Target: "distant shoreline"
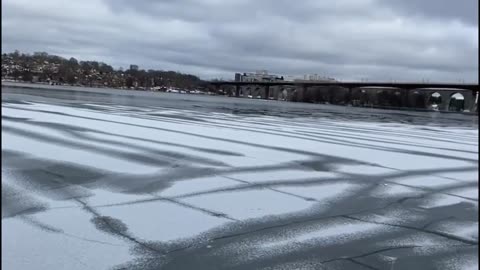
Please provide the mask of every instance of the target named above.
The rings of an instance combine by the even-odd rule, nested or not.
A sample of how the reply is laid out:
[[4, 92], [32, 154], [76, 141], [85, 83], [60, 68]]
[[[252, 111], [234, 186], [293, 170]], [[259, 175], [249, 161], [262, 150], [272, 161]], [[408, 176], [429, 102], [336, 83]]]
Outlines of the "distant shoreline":
[[63, 85], [53, 85], [42, 83], [24, 82], [6, 81], [2, 81], [1, 83], [2, 87], [3, 85], [11, 87], [35, 88], [54, 89], [89, 89], [105, 89], [117, 91], [121, 91], [144, 92], [166, 92], [164, 91], [146, 90], [138, 89], [140, 90], [132, 89], [115, 88], [109, 87], [103, 87], [85, 86]]

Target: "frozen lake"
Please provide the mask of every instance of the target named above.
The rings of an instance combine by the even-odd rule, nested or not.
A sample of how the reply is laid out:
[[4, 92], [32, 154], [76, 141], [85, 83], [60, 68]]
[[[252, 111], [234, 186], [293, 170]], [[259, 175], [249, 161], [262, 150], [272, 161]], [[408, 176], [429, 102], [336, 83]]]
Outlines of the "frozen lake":
[[15, 88], [2, 85], [2, 269], [314, 269], [478, 269], [478, 116], [433, 112], [407, 112], [204, 96], [76, 88]]

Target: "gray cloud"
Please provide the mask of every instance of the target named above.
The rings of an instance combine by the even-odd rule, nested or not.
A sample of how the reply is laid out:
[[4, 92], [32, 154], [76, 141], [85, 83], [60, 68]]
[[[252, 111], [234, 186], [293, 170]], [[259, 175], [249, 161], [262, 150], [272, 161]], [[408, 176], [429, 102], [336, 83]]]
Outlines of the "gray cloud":
[[245, 72], [263, 69], [283, 75], [322, 74], [346, 80], [365, 78], [372, 80], [401, 80], [416, 81], [427, 78], [433, 81], [464, 81], [478, 82], [478, 3], [474, 0], [453, 1], [335, 0], [305, 0], [300, 3], [284, 0], [230, 0], [165, 0], [161, 1], [147, 0], [102, 0], [72, 1], [66, 4], [61, 0], [4, 0], [2, 4], [2, 52], [17, 50], [29, 52], [41, 51], [84, 59], [104, 61], [118, 67], [135, 63], [146, 69], [150, 68], [172, 70], [196, 74], [206, 79], [215, 77], [232, 78], [234, 72]]
[[400, 1], [396, 0], [384, 0], [385, 4], [395, 9], [403, 15], [416, 16], [422, 16], [439, 19], [440, 20], [458, 20], [471, 25], [478, 26], [478, 0], [425, 0], [421, 1], [417, 0], [404, 0]]

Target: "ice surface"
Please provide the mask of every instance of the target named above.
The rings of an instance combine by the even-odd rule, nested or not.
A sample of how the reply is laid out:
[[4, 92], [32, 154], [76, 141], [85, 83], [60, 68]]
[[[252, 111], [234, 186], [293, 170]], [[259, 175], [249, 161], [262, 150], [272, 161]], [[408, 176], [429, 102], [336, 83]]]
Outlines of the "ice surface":
[[336, 244], [341, 244], [353, 240], [367, 237], [376, 231], [378, 233], [387, 229], [385, 226], [377, 224], [360, 222], [351, 222], [341, 221], [339, 222], [330, 222], [322, 223], [302, 232], [303, 231], [288, 234], [284, 237], [270, 239], [259, 244], [257, 248], [271, 252], [275, 252], [275, 250], [282, 252], [286, 249], [291, 248], [299, 248], [303, 245], [314, 243], [324, 246]]
[[147, 241], [159, 241], [166, 242], [174, 240], [196, 236], [203, 232], [228, 222], [229, 220], [213, 216], [169, 202], [163, 201], [152, 201], [136, 204], [108, 207], [99, 209], [102, 215], [111, 217], [122, 221], [128, 228], [131, 233], [141, 239]]
[[478, 256], [474, 255], [459, 255], [461, 256], [452, 257], [443, 259], [439, 261], [438, 266], [438, 267], [442, 269], [455, 270], [474, 270], [479, 269]]
[[442, 173], [438, 174], [438, 175], [462, 181], [471, 182], [478, 182], [478, 170], [470, 170], [472, 171], [460, 172], [452, 172]]
[[94, 195], [84, 199], [92, 206], [106, 206], [118, 204], [123, 204], [131, 202], [146, 200], [152, 199], [152, 196], [147, 194], [128, 194], [116, 192], [112, 192], [104, 189], [96, 189], [92, 191]]
[[288, 187], [280, 186], [274, 189], [278, 190], [283, 191], [308, 198], [312, 198], [318, 200], [322, 205], [326, 203], [332, 203], [336, 200], [340, 200], [342, 197], [352, 195], [359, 186], [358, 184], [351, 183], [339, 181], [335, 183], [315, 185], [301, 186], [290, 186]]
[[225, 174], [226, 176], [245, 181], [255, 183], [272, 182], [293, 181], [303, 179], [309, 179], [314, 178], [319, 180], [324, 179], [329, 179], [342, 177], [340, 175], [334, 172], [317, 171], [293, 170], [285, 168], [279, 168], [278, 170], [272, 171], [256, 171], [244, 173], [235, 173]]
[[440, 194], [436, 194], [426, 198], [419, 206], [421, 207], [428, 208], [434, 208], [446, 206], [453, 205], [461, 203], [472, 204], [470, 205], [474, 206], [478, 207], [478, 202], [476, 202], [458, 197], [448, 195]]
[[391, 173], [396, 171], [391, 169], [377, 166], [361, 165], [343, 165], [336, 168], [336, 172], [349, 173], [365, 175], [378, 175]]
[[146, 173], [158, 171], [158, 168], [135, 162], [115, 158], [111, 156], [93, 153], [87, 150], [67, 148], [57, 144], [40, 142], [33, 139], [18, 136], [2, 130], [2, 135], [5, 141], [9, 144], [1, 149], [21, 152], [40, 157], [46, 157], [59, 161], [75, 163], [91, 167], [96, 167], [102, 169], [121, 173], [144, 172]]
[[391, 224], [395, 225], [412, 223], [422, 219], [424, 217], [418, 212], [412, 211], [408, 209], [404, 209], [397, 207], [392, 207], [388, 209], [383, 209], [373, 213], [362, 213], [358, 215], [363, 220], [379, 223], [386, 224]]
[[450, 194], [458, 195], [463, 197], [470, 198], [478, 200], [478, 189], [474, 187], [465, 187], [467, 188], [452, 189], [447, 192]]
[[[92, 227], [88, 220], [74, 218], [75, 214], [71, 217], [69, 214], [55, 220], [67, 223], [69, 226], [63, 228], [68, 235], [53, 232], [43, 231], [26, 223], [20, 219], [2, 219], [2, 229], [5, 233], [2, 237], [2, 269], [76, 269], [80, 270], [87, 269], [95, 269], [102, 270], [111, 268], [119, 264], [129, 261], [132, 257], [129, 251], [129, 244], [123, 243], [112, 237], [106, 237], [97, 231], [92, 234], [85, 233]], [[81, 232], [82, 236], [70, 235], [72, 231], [70, 226], [74, 226], [77, 228], [76, 232]], [[93, 237], [89, 239], [83, 237], [87, 235]]]
[[377, 188], [372, 191], [371, 195], [375, 197], [382, 198], [404, 197], [411, 196], [416, 196], [420, 194], [425, 193], [423, 191], [413, 188], [395, 184], [396, 183], [382, 183], [384, 184], [380, 184]]
[[242, 183], [220, 176], [209, 176], [205, 177], [202, 177], [190, 179], [188, 180], [175, 182], [172, 186], [163, 191], [159, 193], [159, 195], [168, 197], [177, 196], [194, 193], [203, 192], [210, 190], [213, 190], [243, 185]]
[[[426, 247], [424, 248], [432, 247], [436, 247], [444, 245], [453, 244], [458, 244], [454, 241], [430, 234], [430, 235], [420, 233], [412, 232], [411, 235], [399, 237], [395, 237], [376, 243], [380, 247], [396, 247], [409, 246]], [[423, 248], [422, 251], [426, 251]]]
[[[376, 233], [382, 233], [388, 231], [388, 227], [382, 225], [335, 218], [333, 219], [321, 220], [312, 224], [306, 224], [300, 227], [286, 228], [281, 228], [273, 234], [267, 232], [265, 235], [259, 235], [228, 244], [216, 250], [214, 254], [225, 254], [235, 255], [231, 259], [232, 265], [241, 264], [242, 262], [260, 260], [263, 258], [281, 258], [293, 251], [299, 253], [303, 251], [308, 252], [309, 248], [316, 247], [325, 250], [338, 245], [344, 245], [352, 241], [358, 241], [363, 239], [367, 239]], [[312, 257], [320, 260], [326, 253], [316, 251], [317, 255]]]
[[393, 181], [396, 183], [407, 185], [415, 187], [432, 188], [440, 188], [445, 187], [454, 186], [459, 184], [459, 182], [451, 179], [443, 178], [438, 176], [432, 175], [421, 175], [419, 176], [411, 177], [396, 179]]
[[461, 237], [467, 239], [478, 240], [478, 221], [472, 222], [474, 221], [463, 221], [447, 220], [434, 224], [428, 228], [431, 230], [438, 231]]
[[[261, 106], [274, 104], [260, 101], [252, 114], [241, 107], [231, 108], [221, 102], [200, 102], [199, 106], [216, 107], [212, 111], [196, 109], [179, 101], [171, 104], [156, 98], [144, 104], [132, 95], [117, 104], [83, 102], [76, 97], [66, 101], [16, 103], [4, 101], [2, 94], [2, 213], [10, 213], [2, 219], [2, 265], [9, 269], [110, 269], [125, 263], [144, 261], [155, 269], [161, 259], [195, 258], [198, 269], [211, 269], [208, 261], [227, 262], [244, 269], [258, 268], [256, 263], [269, 269], [269, 262], [286, 262], [274, 269], [337, 267], [341, 269], [355, 269], [360, 265], [345, 260], [337, 263], [319, 264], [318, 260], [361, 255], [382, 248], [405, 254], [395, 248], [412, 245], [429, 248], [429, 255], [447, 259], [441, 266], [468, 268], [476, 263], [460, 259], [469, 252], [457, 251], [458, 241], [412, 229], [433, 222], [427, 228], [477, 242], [478, 208], [478, 131], [476, 126], [456, 127], [409, 123], [401, 115], [396, 118], [400, 123], [372, 120], [369, 111], [343, 115], [347, 110], [334, 113], [313, 108], [293, 118], [259, 114], [268, 110]], [[159, 246], [178, 244], [178, 250], [169, 255], [135, 253], [139, 245], [146, 242]], [[277, 107], [277, 115], [292, 116], [282, 106], [298, 106], [289, 104]], [[419, 114], [417, 121], [427, 121], [430, 114]], [[355, 119], [357, 113], [365, 116]]]
[[296, 197], [289, 196], [270, 190], [263, 189], [261, 190], [253, 190], [238, 192], [225, 192], [188, 198], [181, 200], [188, 203], [219, 212], [224, 213], [234, 218], [242, 220], [253, 218], [266, 217], [265, 216], [286, 214], [297, 211], [307, 209], [313, 205], [313, 203]]

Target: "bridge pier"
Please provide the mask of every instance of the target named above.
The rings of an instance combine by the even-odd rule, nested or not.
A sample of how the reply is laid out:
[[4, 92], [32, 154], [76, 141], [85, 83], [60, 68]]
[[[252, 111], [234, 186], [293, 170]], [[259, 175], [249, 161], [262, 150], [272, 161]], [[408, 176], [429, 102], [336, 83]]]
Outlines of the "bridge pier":
[[306, 96], [308, 87], [304, 84], [300, 85], [299, 88], [300, 88], [298, 94], [300, 95], [297, 95], [297, 100], [301, 102], [306, 102]]
[[472, 91], [472, 100], [471, 105], [469, 109], [470, 109], [470, 112], [476, 112], [478, 108], [478, 104], [477, 95], [480, 93], [477, 91]]
[[467, 110], [471, 112], [474, 112], [476, 94], [473, 90], [471, 93], [467, 94], [464, 95], [464, 110]]
[[270, 87], [271, 86], [267, 85], [265, 87], [265, 94], [264, 99], [267, 99], [268, 101], [270, 94]]
[[346, 98], [346, 104], [352, 104], [352, 99], [353, 87], [349, 87], [348, 90], [348, 92]]
[[441, 111], [449, 111], [450, 107], [451, 98], [450, 93], [448, 93], [445, 95], [444, 96], [442, 92], [441, 94], [442, 98], [442, 104], [440, 104], [439, 109]]
[[235, 85], [235, 95], [236, 97], [240, 97], [240, 85]]
[[215, 88], [215, 92], [214, 90], [215, 95], [219, 95], [220, 87], [220, 85], [219, 84], [215, 84], [214, 86]]
[[283, 97], [283, 92], [284, 88], [283, 87], [279, 87], [275, 92], [274, 90], [274, 94], [275, 100], [279, 100], [279, 98], [282, 94]]
[[402, 107], [406, 107], [406, 108], [410, 107], [409, 101], [410, 97], [410, 89], [403, 89], [404, 91], [403, 96]]

